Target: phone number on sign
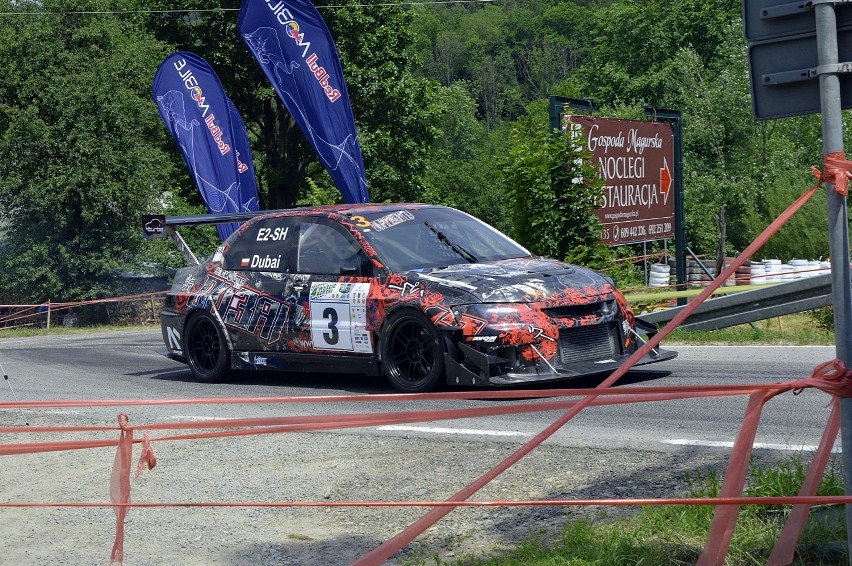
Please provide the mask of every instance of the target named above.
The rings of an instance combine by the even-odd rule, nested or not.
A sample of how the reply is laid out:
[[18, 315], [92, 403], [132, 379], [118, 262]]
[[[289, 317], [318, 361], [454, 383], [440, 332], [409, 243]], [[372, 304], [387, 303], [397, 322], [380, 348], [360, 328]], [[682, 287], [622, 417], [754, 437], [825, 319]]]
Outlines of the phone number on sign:
[[604, 227], [601, 233], [601, 239], [605, 241], [610, 241], [617, 242], [627, 240], [634, 240], [638, 238], [655, 237], [670, 235], [672, 232], [672, 226], [671, 222], [643, 225]]

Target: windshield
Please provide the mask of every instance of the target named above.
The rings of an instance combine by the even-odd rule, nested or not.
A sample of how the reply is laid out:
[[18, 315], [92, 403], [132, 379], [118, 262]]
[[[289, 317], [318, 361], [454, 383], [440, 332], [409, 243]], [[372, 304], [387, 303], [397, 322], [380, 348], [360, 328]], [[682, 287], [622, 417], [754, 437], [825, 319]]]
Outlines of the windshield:
[[443, 207], [430, 207], [390, 212], [377, 212], [364, 215], [370, 223], [370, 228], [364, 230], [364, 234], [382, 261], [393, 271], [430, 270], [460, 263], [487, 262], [513, 258], [527, 257], [531, 255], [527, 250], [498, 231], [475, 218], [457, 210]]

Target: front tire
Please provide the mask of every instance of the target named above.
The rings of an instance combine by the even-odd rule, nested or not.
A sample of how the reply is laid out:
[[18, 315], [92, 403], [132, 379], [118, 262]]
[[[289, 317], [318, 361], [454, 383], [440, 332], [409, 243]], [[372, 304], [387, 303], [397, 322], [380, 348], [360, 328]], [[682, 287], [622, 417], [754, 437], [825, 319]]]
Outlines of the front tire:
[[229, 359], [228, 350], [224, 335], [218, 323], [213, 316], [206, 312], [201, 311], [191, 317], [186, 328], [186, 357], [193, 376], [199, 381], [205, 383], [212, 383], [222, 381], [227, 374], [229, 367]]
[[421, 312], [409, 309], [393, 312], [387, 319], [380, 335], [380, 351], [384, 376], [398, 391], [409, 393], [417, 393], [433, 391], [446, 380], [443, 340], [438, 331], [427, 316]]

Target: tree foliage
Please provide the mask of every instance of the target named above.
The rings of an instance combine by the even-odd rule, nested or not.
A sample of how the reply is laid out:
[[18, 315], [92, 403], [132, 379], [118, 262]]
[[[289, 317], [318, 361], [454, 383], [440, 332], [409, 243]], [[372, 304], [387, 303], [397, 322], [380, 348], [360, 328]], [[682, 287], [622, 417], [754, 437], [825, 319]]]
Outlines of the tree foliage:
[[513, 205], [514, 233], [520, 243], [539, 255], [564, 259], [570, 255], [576, 255], [578, 248], [585, 250], [597, 248], [601, 225], [593, 211], [603, 183], [581, 138], [572, 136], [570, 132], [552, 133], [545, 124], [531, 125], [531, 131], [523, 132], [519, 129], [513, 130], [513, 145], [503, 168]]
[[0, 286], [16, 289], [18, 297], [32, 300], [81, 299], [107, 295], [115, 291], [115, 271], [132, 267], [142, 242], [137, 218], [163, 188], [163, 175], [169, 173], [168, 161], [161, 150], [162, 130], [149, 97], [151, 74], [166, 50], [142, 31], [116, 19], [87, 14], [61, 14], [57, 11], [107, 9], [108, 3], [95, 0], [61, 1], [46, 0], [37, 4], [3, 3], [3, 11], [21, 13], [11, 16], [0, 16], [0, 77], [0, 208], [6, 232], [0, 239]]
[[[760, 122], [752, 118], [746, 52], [738, 0], [503, 0], [498, 3], [389, 5], [379, 0], [347, 0], [319, 9], [337, 43], [361, 139], [371, 196], [374, 201], [425, 201], [456, 206], [523, 240], [538, 252], [605, 267], [615, 254], [630, 255], [630, 247], [613, 250], [596, 246], [596, 231], [588, 223], [588, 186], [569, 182], [577, 175], [562, 167], [576, 156], [544, 127], [547, 95], [594, 99], [600, 116], [641, 119], [643, 104], [679, 109], [683, 118], [684, 179], [688, 245], [698, 253], [715, 254], [719, 232], [713, 220], [721, 207], [726, 208], [728, 254], [743, 250], [775, 215], [812, 183], [808, 167], [822, 162], [820, 121], [818, 115]], [[247, 123], [264, 208], [332, 202], [341, 198], [304, 137], [250, 55], [236, 29], [238, 0], [184, 0], [179, 8], [165, 0], [29, 0], [0, 0], [4, 12], [46, 12], [42, 15], [0, 16], [0, 210], [0, 284], [32, 299], [89, 297], [110, 292], [112, 273], [146, 257], [139, 252], [155, 250], [158, 262], [178, 261], [161, 246], [141, 245], [135, 226], [138, 211], [194, 212], [202, 202], [177, 150], [161, 124], [149, 94], [155, 68], [169, 52], [179, 49], [195, 52], [210, 62]], [[824, 197], [817, 198], [758, 253], [765, 257], [816, 257], [828, 255]], [[216, 242], [203, 230], [190, 237], [207, 249]], [[844, 112], [847, 145], [852, 118]]]

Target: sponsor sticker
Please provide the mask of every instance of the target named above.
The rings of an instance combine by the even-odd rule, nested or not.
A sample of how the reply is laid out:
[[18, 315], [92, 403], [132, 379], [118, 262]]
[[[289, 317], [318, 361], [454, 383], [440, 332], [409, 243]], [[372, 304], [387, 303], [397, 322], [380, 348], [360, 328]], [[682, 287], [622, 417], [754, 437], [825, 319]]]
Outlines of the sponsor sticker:
[[166, 236], [165, 231], [165, 215], [142, 215], [141, 219], [143, 227], [143, 235], [147, 238], [162, 238]]
[[[262, 257], [258, 255], [253, 255], [248, 266], [252, 269], [279, 269], [281, 264], [281, 254], [275, 257], [267, 255]], [[243, 258], [241, 265], [244, 265], [246, 258]]]
[[371, 222], [373, 228], [379, 231], [404, 223], [404, 222], [414, 220], [414, 215], [408, 211], [404, 210], [394, 212]]

